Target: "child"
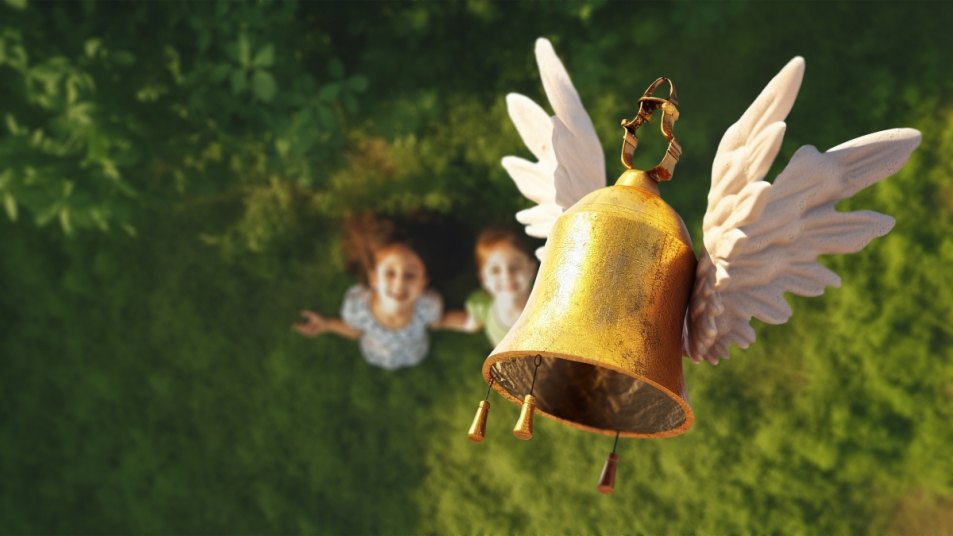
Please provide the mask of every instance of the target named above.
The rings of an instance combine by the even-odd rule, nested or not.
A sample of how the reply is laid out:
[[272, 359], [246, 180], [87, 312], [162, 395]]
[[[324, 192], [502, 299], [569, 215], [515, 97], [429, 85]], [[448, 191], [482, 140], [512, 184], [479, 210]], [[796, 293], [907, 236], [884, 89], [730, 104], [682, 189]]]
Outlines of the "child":
[[466, 300], [466, 312], [448, 313], [444, 323], [448, 327], [469, 332], [476, 332], [482, 328], [493, 345], [497, 345], [519, 317], [527, 301], [538, 265], [534, 258], [527, 253], [528, 249], [518, 235], [509, 230], [492, 228], [481, 232], [477, 239], [475, 253], [479, 279], [483, 289], [474, 293]]
[[296, 331], [307, 336], [315, 336], [329, 331], [348, 338], [359, 339], [362, 354], [368, 363], [390, 370], [418, 364], [426, 357], [429, 347], [428, 328], [440, 327], [442, 300], [436, 292], [427, 290], [428, 281], [425, 264], [416, 245], [410, 237], [400, 232], [392, 222], [380, 220], [369, 214], [357, 219], [352, 219], [345, 223], [345, 248], [351, 268], [361, 268], [364, 276], [363, 284], [354, 285], [345, 292], [340, 318], [327, 318], [308, 310], [301, 311], [304, 321], [293, 326]]

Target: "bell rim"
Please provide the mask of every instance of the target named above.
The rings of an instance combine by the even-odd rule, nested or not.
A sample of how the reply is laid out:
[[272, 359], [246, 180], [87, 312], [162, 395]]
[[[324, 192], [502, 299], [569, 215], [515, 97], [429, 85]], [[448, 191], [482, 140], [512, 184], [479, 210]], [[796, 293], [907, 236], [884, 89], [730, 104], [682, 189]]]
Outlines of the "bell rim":
[[[680, 426], [664, 431], [647, 433], [643, 432], [634, 432], [594, 427], [566, 419], [552, 414], [544, 410], [537, 405], [534, 412], [547, 418], [586, 432], [599, 434], [613, 437], [617, 434], [624, 438], [664, 438], [677, 436], [688, 432], [695, 422], [694, 413], [687, 399], [687, 395], [677, 393], [655, 381], [633, 372], [603, 362], [569, 354], [544, 351], [506, 351], [492, 354], [484, 361], [482, 372], [485, 381], [489, 384], [491, 380], [490, 372], [496, 363], [504, 360], [526, 358], [528, 353], [539, 356], [576, 362], [607, 369], [645, 383], [660, 391], [667, 396], [679, 406], [685, 415], [685, 419]], [[522, 406], [522, 401], [510, 393], [497, 382], [493, 380], [491, 388], [505, 399], [518, 406]]]

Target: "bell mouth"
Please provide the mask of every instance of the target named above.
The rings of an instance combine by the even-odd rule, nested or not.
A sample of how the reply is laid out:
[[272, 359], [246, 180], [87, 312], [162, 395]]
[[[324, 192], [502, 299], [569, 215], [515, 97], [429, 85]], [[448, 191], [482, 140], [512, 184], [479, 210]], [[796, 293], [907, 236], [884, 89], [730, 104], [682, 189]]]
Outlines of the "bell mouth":
[[[531, 391], [536, 400], [536, 412], [579, 429], [611, 436], [657, 438], [674, 436], [685, 432], [692, 426], [694, 419], [693, 413], [683, 393], [675, 393], [650, 379], [603, 363], [597, 363], [581, 357], [549, 352], [520, 352], [495, 353], [484, 363], [483, 376], [489, 382], [492, 377], [494, 390], [517, 405]], [[537, 356], [541, 357], [534, 386], [533, 378]]]

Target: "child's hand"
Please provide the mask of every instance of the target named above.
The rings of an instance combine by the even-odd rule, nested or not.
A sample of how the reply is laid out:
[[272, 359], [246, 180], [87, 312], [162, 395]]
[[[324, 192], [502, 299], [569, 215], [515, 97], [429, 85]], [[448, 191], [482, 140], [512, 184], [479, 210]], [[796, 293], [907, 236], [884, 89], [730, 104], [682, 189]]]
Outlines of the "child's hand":
[[297, 323], [292, 326], [294, 330], [303, 335], [311, 337], [321, 334], [329, 329], [329, 323], [325, 318], [309, 310], [302, 310], [300, 314], [304, 321]]
[[447, 329], [471, 333], [479, 331], [482, 327], [482, 323], [465, 311], [447, 311], [441, 320], [431, 325], [435, 329]]

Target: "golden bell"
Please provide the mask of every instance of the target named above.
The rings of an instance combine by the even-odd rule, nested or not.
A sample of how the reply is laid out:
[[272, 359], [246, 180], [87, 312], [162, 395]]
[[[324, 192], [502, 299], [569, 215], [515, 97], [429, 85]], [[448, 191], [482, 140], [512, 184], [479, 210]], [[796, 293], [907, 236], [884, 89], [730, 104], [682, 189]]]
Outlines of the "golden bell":
[[488, 400], [484, 400], [479, 403], [478, 409], [470, 428], [468, 432], [468, 438], [473, 441], [478, 443], [484, 441], [488, 412], [490, 408], [490, 404]]
[[514, 436], [521, 440], [531, 440], [533, 433], [533, 418], [535, 411], [536, 403], [534, 395], [527, 394], [524, 398], [519, 418], [513, 430]]
[[[669, 178], [629, 168], [614, 185], [589, 193], [559, 218], [550, 233], [536, 281], [522, 315], [484, 363], [482, 376], [504, 397], [518, 404], [531, 392], [535, 398], [535, 406], [542, 415], [588, 431], [625, 437], [665, 437], [684, 433], [695, 420], [687, 397], [682, 369], [682, 338], [683, 324], [693, 282], [696, 262], [688, 232], [680, 217], [659, 196], [656, 180]], [[536, 355], [543, 356], [538, 370], [533, 366]]]

